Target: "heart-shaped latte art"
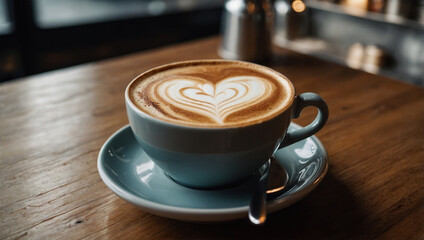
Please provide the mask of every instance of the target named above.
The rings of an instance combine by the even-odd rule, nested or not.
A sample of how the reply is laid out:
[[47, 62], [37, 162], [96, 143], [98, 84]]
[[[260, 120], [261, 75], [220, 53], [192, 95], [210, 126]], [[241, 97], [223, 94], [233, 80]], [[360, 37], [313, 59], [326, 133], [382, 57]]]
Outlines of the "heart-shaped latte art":
[[[164, 100], [172, 108], [176, 108], [202, 115], [219, 124], [224, 124], [227, 117], [231, 114], [250, 107], [258, 103], [267, 98], [271, 93], [272, 86], [270, 82], [261, 78], [250, 76], [239, 76], [229, 78], [222, 80], [215, 84], [205, 80], [197, 78], [193, 79], [183, 78], [168, 79], [168, 81], [158, 82], [154, 92]], [[169, 112], [177, 118], [182, 118], [175, 112]]]

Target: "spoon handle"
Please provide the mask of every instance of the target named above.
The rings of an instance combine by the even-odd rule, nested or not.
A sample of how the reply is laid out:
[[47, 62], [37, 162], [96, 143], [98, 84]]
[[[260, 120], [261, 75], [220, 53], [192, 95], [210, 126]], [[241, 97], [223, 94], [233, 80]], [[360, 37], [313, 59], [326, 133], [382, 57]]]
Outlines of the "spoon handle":
[[271, 162], [269, 159], [265, 171], [258, 182], [252, 197], [249, 207], [249, 217], [250, 221], [254, 224], [262, 224], [265, 222], [266, 218], [266, 197], [267, 185], [269, 173]]

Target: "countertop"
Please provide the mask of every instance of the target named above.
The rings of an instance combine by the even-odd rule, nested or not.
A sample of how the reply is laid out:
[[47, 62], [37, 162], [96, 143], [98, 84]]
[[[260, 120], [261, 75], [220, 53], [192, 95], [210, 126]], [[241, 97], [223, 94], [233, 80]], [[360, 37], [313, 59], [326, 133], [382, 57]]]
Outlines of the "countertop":
[[[155, 66], [181, 60], [217, 58], [218, 37], [204, 39], [128, 55], [121, 57], [50, 72], [0, 84], [0, 239], [135, 239], [310, 239], [423, 239], [424, 233], [424, 88], [359, 71], [280, 48], [275, 48], [273, 59], [264, 64], [284, 74], [294, 83], [297, 93], [314, 92], [325, 98], [330, 110], [330, 117], [325, 127], [316, 134], [327, 150], [329, 157], [329, 169], [321, 184], [308, 195], [294, 205], [269, 215], [265, 225], [259, 226], [252, 225], [247, 218], [229, 222], [204, 224], [177, 221], [149, 214], [122, 200], [108, 189], [99, 176], [96, 165], [99, 150], [110, 135], [128, 123], [124, 101], [124, 89], [135, 76]], [[295, 122], [305, 126], [315, 115], [314, 109], [306, 109]]]

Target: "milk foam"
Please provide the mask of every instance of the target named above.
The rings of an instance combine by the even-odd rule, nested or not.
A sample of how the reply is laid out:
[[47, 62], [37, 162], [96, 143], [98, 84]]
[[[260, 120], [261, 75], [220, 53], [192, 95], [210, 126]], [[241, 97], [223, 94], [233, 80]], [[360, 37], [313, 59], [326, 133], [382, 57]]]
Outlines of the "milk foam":
[[132, 85], [129, 91], [130, 99], [140, 110], [163, 120], [179, 124], [194, 126], [216, 127], [239, 126], [265, 120], [287, 107], [294, 93], [291, 83], [281, 75], [275, 72], [271, 74], [263, 70], [266, 67], [256, 70], [251, 66], [259, 66], [247, 63], [239, 64], [231, 64], [222, 60], [222, 63], [215, 66], [208, 63], [203, 66], [182, 66], [166, 69], [160, 69], [140, 76]]
[[[169, 104], [175, 107], [203, 115], [213, 121], [219, 124], [224, 124], [227, 116], [232, 113], [251, 106], [260, 102], [262, 98], [266, 98], [270, 93], [272, 87], [268, 81], [257, 77], [247, 76], [239, 76], [222, 80], [215, 85], [200, 79], [174, 79], [163, 82], [157, 82], [158, 87], [152, 88], [156, 90], [149, 93], [153, 95], [157, 94], [162, 97]], [[173, 112], [169, 112], [177, 119], [183, 119], [184, 115]]]

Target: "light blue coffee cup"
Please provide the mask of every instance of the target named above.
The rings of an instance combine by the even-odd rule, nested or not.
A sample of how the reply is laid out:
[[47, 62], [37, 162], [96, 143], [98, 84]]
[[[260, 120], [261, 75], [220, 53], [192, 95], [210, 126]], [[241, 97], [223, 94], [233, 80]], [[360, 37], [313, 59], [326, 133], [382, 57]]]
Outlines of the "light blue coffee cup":
[[[132, 82], [144, 75], [142, 73], [128, 85], [125, 94], [126, 109], [131, 128], [138, 142], [150, 159], [177, 183], [189, 187], [203, 189], [219, 188], [236, 184], [251, 176], [257, 170], [279, 149], [311, 136], [320, 130], [328, 119], [328, 107], [324, 100], [318, 95], [314, 93], [305, 93], [295, 96], [294, 91], [287, 108], [273, 118], [263, 122], [240, 127], [216, 128], [195, 127], [175, 124], [154, 117], [143, 112], [132, 103], [129, 96], [129, 89]], [[308, 106], [315, 106], [319, 111], [313, 122], [301, 129], [286, 133], [291, 120], [298, 117], [303, 109]], [[188, 62], [181, 62], [182, 66]], [[279, 73], [283, 77], [288, 79]]]

